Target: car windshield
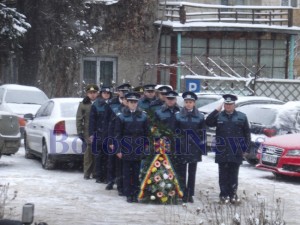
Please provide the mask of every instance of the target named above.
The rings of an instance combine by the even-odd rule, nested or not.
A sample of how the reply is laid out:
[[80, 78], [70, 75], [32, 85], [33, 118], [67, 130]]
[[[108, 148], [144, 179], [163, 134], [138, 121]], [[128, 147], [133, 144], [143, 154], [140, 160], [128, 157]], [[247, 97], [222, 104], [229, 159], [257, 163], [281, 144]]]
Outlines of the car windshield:
[[5, 97], [5, 102], [7, 103], [26, 104], [34, 104], [41, 105], [48, 100], [48, 98], [44, 93], [40, 91], [28, 90], [8, 90]]
[[61, 116], [64, 117], [75, 117], [76, 115], [79, 103], [80, 102], [65, 102], [60, 104], [61, 112]]
[[249, 122], [251, 123], [267, 125], [271, 125], [274, 124], [276, 117], [278, 111], [276, 109], [272, 108], [266, 108], [254, 107], [250, 105], [246, 105], [248, 106], [243, 106], [238, 108], [237, 110], [242, 112], [246, 114]]
[[209, 113], [216, 109], [223, 101], [222, 99], [218, 100], [203, 106], [204, 107], [198, 108], [200, 111], [205, 113]]
[[198, 97], [197, 101], [196, 102], [196, 108], [198, 108], [209, 104], [214, 102], [218, 100], [220, 98], [210, 98]]

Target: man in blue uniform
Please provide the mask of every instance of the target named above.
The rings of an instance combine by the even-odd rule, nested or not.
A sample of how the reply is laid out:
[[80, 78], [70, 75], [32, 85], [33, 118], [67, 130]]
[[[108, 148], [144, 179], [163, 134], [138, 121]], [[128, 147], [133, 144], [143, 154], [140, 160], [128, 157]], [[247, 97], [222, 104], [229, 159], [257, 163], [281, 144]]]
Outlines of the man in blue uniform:
[[[117, 88], [118, 92], [118, 96], [112, 99], [109, 103], [110, 107], [110, 111], [108, 113], [110, 116], [109, 121], [108, 136], [111, 137], [115, 137], [115, 123], [117, 116], [117, 115], [121, 110], [124, 107], [126, 107], [125, 102], [126, 102], [125, 98], [125, 94], [129, 92], [132, 88], [130, 84], [124, 83], [126, 84], [119, 85]], [[117, 158], [115, 154], [109, 154], [108, 165], [108, 183], [106, 187], [106, 190], [112, 190], [113, 188], [114, 183], [116, 182], [119, 195], [122, 196], [123, 194], [122, 170], [122, 160], [118, 158]], [[109, 147], [112, 151], [113, 152], [115, 151], [113, 143], [109, 143]]]
[[155, 100], [156, 100], [155, 93], [155, 84], [148, 84], [143, 86], [144, 91], [144, 95], [138, 102], [138, 107], [146, 111], [150, 108], [150, 104]]
[[140, 97], [139, 93], [131, 92], [124, 95], [128, 102], [128, 107], [122, 109], [122, 112], [118, 113], [115, 124], [115, 132], [119, 145], [117, 157], [123, 160], [123, 183], [124, 193], [127, 198], [127, 202], [138, 202], [139, 182], [139, 176], [141, 159], [146, 147], [149, 143], [145, 142], [148, 135], [148, 128], [147, 116], [145, 112], [140, 110], [137, 106], [138, 101]]
[[165, 96], [168, 91], [172, 91], [172, 88], [168, 86], [163, 86], [159, 87], [157, 91], [158, 91], [158, 98], [150, 103], [150, 109], [153, 113], [154, 112], [160, 108], [165, 102], [165, 98], [166, 98]]
[[97, 183], [107, 183], [107, 167], [108, 155], [105, 146], [103, 149], [103, 140], [108, 136], [109, 114], [108, 115], [109, 107], [108, 102], [112, 95], [111, 89], [108, 87], [101, 87], [99, 97], [93, 104], [91, 107], [90, 117], [89, 124], [89, 133], [91, 143], [94, 139], [93, 149], [93, 153], [95, 156], [95, 177]]
[[[250, 142], [250, 131], [247, 116], [243, 113], [235, 110], [235, 102], [237, 99], [236, 95], [227, 94], [223, 95], [224, 101], [219, 107], [209, 114], [206, 120], [206, 124], [211, 127], [216, 127], [216, 144], [213, 149], [216, 153], [215, 161], [218, 163], [219, 171], [220, 200], [226, 203], [230, 201], [233, 203], [239, 202], [239, 198], [237, 196], [239, 168], [243, 160], [243, 155], [248, 149]], [[225, 109], [222, 111], [223, 104]]]
[[165, 128], [170, 129], [168, 130], [174, 131], [175, 129], [175, 113], [179, 111], [180, 111], [180, 107], [177, 104], [177, 99], [178, 93], [174, 91], [170, 90], [168, 92], [164, 92], [165, 101], [163, 105], [157, 110], [155, 112], [155, 120], [156, 124], [153, 124], [159, 127], [161, 125]]
[[[202, 154], [205, 154], [205, 124], [204, 115], [198, 111], [195, 105], [195, 101], [197, 100], [197, 96], [194, 92], [183, 92], [182, 97], [184, 100], [184, 107], [180, 111], [176, 113], [176, 128], [180, 130], [180, 136], [181, 134], [180, 143], [180, 149], [176, 149], [177, 157], [177, 170], [176, 172], [178, 176], [181, 188], [184, 193], [183, 202], [194, 202], [193, 198], [194, 194], [196, 177], [197, 163], [202, 160]], [[186, 176], [188, 171], [188, 177]]]

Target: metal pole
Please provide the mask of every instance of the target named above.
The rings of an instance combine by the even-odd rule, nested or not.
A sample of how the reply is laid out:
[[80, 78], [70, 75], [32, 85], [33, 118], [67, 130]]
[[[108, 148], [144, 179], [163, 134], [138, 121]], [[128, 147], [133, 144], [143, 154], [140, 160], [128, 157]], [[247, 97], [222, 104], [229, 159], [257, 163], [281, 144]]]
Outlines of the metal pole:
[[293, 75], [294, 67], [294, 55], [295, 39], [295, 35], [290, 35], [290, 43], [289, 47], [290, 45], [289, 57], [289, 61], [288, 78], [290, 79], [294, 79], [294, 73]]
[[[181, 63], [181, 34], [182, 33], [178, 32], [177, 37], [177, 63]], [[177, 67], [177, 79], [176, 88], [178, 93], [180, 92], [181, 82], [181, 67], [179, 64]]]

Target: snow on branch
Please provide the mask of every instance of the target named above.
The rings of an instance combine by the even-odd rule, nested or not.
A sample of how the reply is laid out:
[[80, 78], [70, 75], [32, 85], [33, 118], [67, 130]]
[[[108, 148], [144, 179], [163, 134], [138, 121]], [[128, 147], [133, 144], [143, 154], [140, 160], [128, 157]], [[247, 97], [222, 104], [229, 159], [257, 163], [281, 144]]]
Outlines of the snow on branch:
[[88, 0], [84, 2], [87, 4], [100, 4], [111, 5], [119, 2], [119, 0]]
[[0, 33], [0, 38], [8, 38], [9, 40], [13, 40], [23, 36], [31, 26], [30, 24], [25, 21], [26, 17], [26, 16], [22, 14], [17, 12], [16, 9], [8, 7], [4, 4], [0, 3], [0, 28], [1, 26]]

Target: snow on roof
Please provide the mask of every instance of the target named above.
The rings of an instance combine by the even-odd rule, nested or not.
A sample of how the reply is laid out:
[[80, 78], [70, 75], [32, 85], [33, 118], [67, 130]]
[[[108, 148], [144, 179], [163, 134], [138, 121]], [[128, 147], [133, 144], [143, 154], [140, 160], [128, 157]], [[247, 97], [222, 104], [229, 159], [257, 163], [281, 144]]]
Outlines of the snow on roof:
[[265, 24], [255, 24], [243, 23], [239, 23], [211, 22], [191, 22], [183, 24], [178, 21], [161, 21], [159, 20], [154, 22], [155, 25], [161, 25], [162, 23], [162, 26], [169, 27], [173, 29], [173, 31], [192, 31], [198, 29], [204, 30], [211, 29], [220, 29], [224, 30], [229, 29], [236, 29], [241, 28], [245, 29], [246, 28], [250, 30], [253, 29], [269, 29], [275, 31], [281, 32], [300, 33], [300, 27], [295, 26], [287, 27], [289, 26], [270, 25], [272, 26]]
[[[195, 3], [183, 1], [167, 1], [166, 4], [169, 5], [177, 6], [179, 7], [184, 5], [185, 6], [191, 7], [208, 8], [215, 8], [220, 9], [218, 8], [229, 9], [266, 9], [272, 9], [270, 10], [277, 9], [293, 9], [293, 7], [287, 6], [270, 6], [252, 5], [235, 5], [231, 6], [216, 4], [209, 4]], [[164, 4], [164, 2], [161, 3]]]
[[27, 90], [38, 91], [42, 91], [38, 88], [33, 86], [20, 85], [16, 84], [3, 84], [5, 85], [1, 85], [0, 87], [3, 88], [11, 90]]
[[[277, 103], [281, 105], [283, 102], [277, 99], [272, 98], [263, 96], [237, 96], [238, 98], [236, 102], [235, 102], [237, 107], [242, 103], [249, 102], [253, 102], [251, 103], [252, 105], [255, 101], [256, 103], [254, 104], [259, 104], [260, 102], [266, 104], [267, 102], [273, 104], [277, 104]], [[209, 113], [211, 112], [222, 103], [223, 103], [224, 99], [222, 98], [216, 101], [198, 108], [198, 110], [205, 113]]]
[[[254, 77], [230, 77], [216, 76], [218, 77], [203, 75], [183, 75], [182, 78], [185, 79], [194, 79], [211, 80], [224, 80], [233, 81], [231, 80], [238, 81], [248, 81], [254, 79]], [[286, 83], [300, 83], [300, 80], [290, 79], [283, 79], [265, 78], [257, 78], [256, 81], [267, 82], [282, 82], [284, 81]]]
[[83, 98], [66, 97], [64, 99], [64, 97], [62, 98], [55, 98], [49, 99], [55, 102], [61, 103], [66, 102], [78, 102], [82, 101]]

